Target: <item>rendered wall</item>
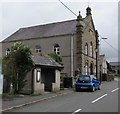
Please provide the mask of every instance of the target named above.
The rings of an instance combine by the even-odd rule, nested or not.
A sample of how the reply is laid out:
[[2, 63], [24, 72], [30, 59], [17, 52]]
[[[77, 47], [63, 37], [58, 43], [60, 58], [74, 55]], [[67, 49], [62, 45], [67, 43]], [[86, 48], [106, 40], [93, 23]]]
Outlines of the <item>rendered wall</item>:
[[52, 83], [52, 91], [55, 92], [60, 90], [60, 72], [61, 71], [57, 70], [55, 72], [55, 83]]

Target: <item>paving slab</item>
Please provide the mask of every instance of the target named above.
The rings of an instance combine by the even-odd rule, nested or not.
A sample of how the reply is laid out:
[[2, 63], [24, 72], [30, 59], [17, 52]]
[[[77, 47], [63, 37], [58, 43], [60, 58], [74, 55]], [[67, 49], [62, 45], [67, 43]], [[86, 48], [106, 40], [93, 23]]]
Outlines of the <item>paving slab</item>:
[[20, 95], [10, 96], [12, 95], [7, 96], [3, 96], [2, 99], [2, 111], [8, 111], [14, 108], [18, 108], [23, 106], [32, 104], [46, 100], [48, 100], [55, 97], [60, 96], [67, 94], [68, 94], [74, 91], [73, 89], [65, 89], [58, 92], [45, 92], [44, 94], [38, 95], [33, 96], [35, 95]]

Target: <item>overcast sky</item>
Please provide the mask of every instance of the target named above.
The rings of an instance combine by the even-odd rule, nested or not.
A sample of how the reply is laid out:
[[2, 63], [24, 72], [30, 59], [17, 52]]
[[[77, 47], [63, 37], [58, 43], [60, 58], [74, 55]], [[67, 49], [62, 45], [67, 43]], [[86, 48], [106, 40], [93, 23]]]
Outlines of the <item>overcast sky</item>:
[[[0, 25], [3, 25], [0, 29], [0, 41], [1, 41], [9, 36], [20, 28], [21, 28], [38, 25], [50, 23], [64, 21], [78, 18], [74, 15], [62, 5], [59, 1], [59, 0], [51, 0], [53, 2], [50, 2], [50, 0], [34, 0], [35, 1], [29, 0], [15, 0], [15, 2], [12, 0], [4, 0], [0, 0]], [[87, 9], [88, 5], [88, 3], [92, 10], [92, 15], [95, 26], [95, 28], [99, 31], [100, 38], [104, 37], [108, 38], [104, 41], [104, 39], [100, 40], [100, 50], [101, 54], [105, 54], [108, 61], [117, 61], [118, 51], [118, 4], [118, 0], [114, 0], [114, 2], [111, 1], [113, 0], [103, 0], [105, 1], [99, 0], [85, 0], [82, 2], [80, 2], [84, 0], [61, 0], [63, 2], [75, 13], [78, 15], [78, 12], [81, 11], [82, 18], [86, 16], [86, 7]]]

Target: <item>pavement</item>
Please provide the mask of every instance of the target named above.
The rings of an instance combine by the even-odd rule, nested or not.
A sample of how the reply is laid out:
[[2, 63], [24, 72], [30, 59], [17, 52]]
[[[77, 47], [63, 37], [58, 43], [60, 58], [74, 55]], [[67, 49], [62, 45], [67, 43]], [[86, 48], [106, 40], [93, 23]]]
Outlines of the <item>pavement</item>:
[[[0, 112], [3, 111], [1, 112], [6, 112], [11, 110], [14, 109], [19, 108], [25, 106], [26, 106], [40, 102], [51, 99], [57, 97], [61, 96], [74, 92], [74, 89], [73, 88], [69, 89], [71, 88], [66, 89], [66, 88], [57, 92], [46, 92], [42, 94], [38, 95], [13, 95], [15, 96], [9, 95], [2, 95], [4, 96], [0, 97], [0, 101], [2, 98], [2, 110], [0, 110]], [[101, 84], [103, 85], [108, 82], [104, 82], [104, 83]], [[117, 81], [119, 80], [117, 79], [116, 79]]]
[[57, 92], [46, 92], [40, 95], [13, 95], [15, 96], [9, 95], [3, 95], [2, 100], [2, 110], [0, 112], [3, 111], [1, 112], [6, 112], [16, 108], [20, 108], [21, 107], [30, 105], [35, 103], [40, 102], [51, 99], [56, 97], [65, 95], [73, 92], [73, 89], [63, 89], [65, 90], [61, 90]]

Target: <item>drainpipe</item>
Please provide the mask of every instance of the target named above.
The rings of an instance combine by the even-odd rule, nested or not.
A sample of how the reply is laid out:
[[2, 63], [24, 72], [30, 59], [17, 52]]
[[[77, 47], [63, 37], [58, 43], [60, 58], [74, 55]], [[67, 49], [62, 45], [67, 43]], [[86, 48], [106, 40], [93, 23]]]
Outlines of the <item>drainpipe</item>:
[[[71, 61], [71, 76], [74, 83], [74, 75], [73, 77], [74, 73], [73, 74], [74, 71], [74, 67], [73, 69], [74, 65], [74, 55], [73, 42], [74, 41], [73, 38], [73, 34], [71, 34], [71, 59], [70, 57]], [[72, 85], [73, 85], [73, 84], [72, 83]]]
[[96, 77], [98, 78], [99, 77], [98, 74], [98, 66], [99, 66], [98, 62], [99, 50], [99, 38], [98, 40], [99, 35], [97, 30], [95, 31], [96, 33]]
[[73, 33], [71, 36], [71, 77], [73, 77]]

